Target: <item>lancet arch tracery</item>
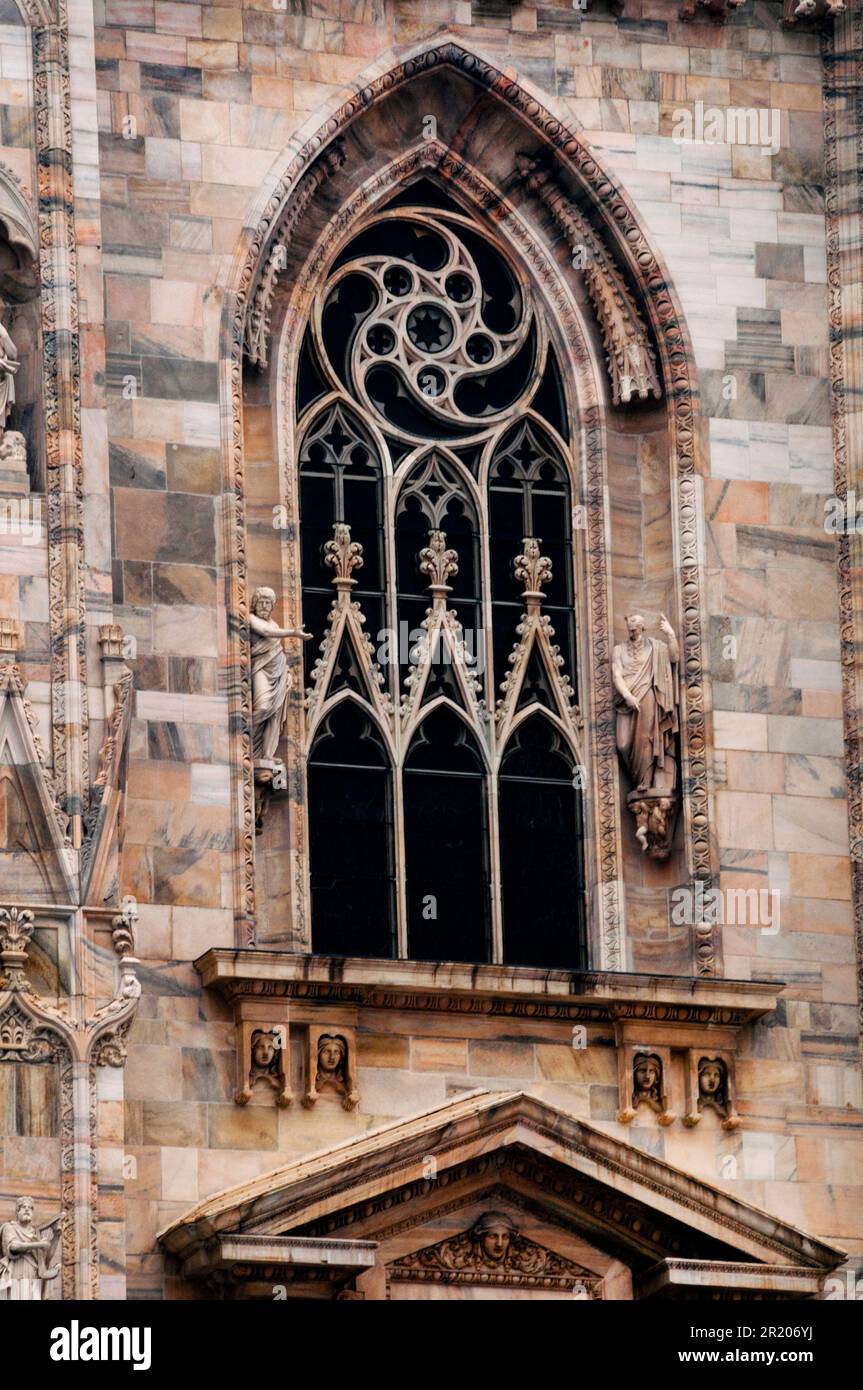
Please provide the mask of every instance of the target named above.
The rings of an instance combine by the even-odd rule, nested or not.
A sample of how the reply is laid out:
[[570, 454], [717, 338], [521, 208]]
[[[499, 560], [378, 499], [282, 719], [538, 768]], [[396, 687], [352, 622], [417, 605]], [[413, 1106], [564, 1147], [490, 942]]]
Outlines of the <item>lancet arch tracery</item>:
[[[296, 731], [307, 774], [311, 946], [315, 951], [491, 961], [508, 960], [510, 935], [520, 963], [576, 968], [584, 963], [585, 887], [581, 786], [573, 772], [585, 762], [576, 707], [575, 580], [571, 525], [573, 463], [563, 439], [571, 433], [561, 369], [539, 300], [524, 272], [444, 188], [423, 174], [362, 217], [333, 258], [315, 295], [301, 345], [295, 392], [302, 619], [318, 641], [307, 652], [305, 714]], [[568, 899], [556, 905], [573, 929], [546, 936], [541, 960], [520, 926], [525, 895], [502, 873], [501, 836], [517, 833], [515, 764], [548, 762], [551, 744], [564, 749], [570, 833], [557, 838], [568, 871], [545, 884], [546, 897], [565, 881]], [[542, 610], [544, 587], [554, 584], [563, 626], [563, 653]], [[560, 576], [542, 550], [542, 537], [523, 531], [534, 519], [548, 522]], [[547, 714], [537, 737], [516, 729], [526, 714]], [[347, 871], [349, 911], [333, 906]], [[529, 825], [522, 823], [522, 858], [532, 859]], [[497, 776], [506, 759], [510, 767], [501, 802]]]

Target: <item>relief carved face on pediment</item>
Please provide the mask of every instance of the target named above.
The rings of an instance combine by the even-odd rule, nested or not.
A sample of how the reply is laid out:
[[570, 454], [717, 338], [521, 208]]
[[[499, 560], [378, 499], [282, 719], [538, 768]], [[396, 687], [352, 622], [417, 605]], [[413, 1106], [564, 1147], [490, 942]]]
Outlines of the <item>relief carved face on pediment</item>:
[[463, 1233], [402, 1257], [388, 1266], [388, 1277], [397, 1280], [459, 1284], [500, 1284], [559, 1291], [586, 1298], [601, 1297], [601, 1281], [580, 1266], [522, 1235], [512, 1219], [503, 1211], [492, 1211], [485, 1214]]

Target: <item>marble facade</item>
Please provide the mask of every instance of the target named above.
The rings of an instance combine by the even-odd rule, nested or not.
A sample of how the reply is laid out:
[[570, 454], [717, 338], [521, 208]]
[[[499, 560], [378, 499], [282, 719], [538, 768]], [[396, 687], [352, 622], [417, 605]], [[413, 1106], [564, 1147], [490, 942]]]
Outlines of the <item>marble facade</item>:
[[[406, 0], [222, 0], [0, 0], [0, 289], [23, 360], [7, 430], [20, 432], [27, 460], [0, 461], [0, 909], [32, 915], [17, 937], [0, 927], [0, 1226], [28, 1195], [40, 1230], [62, 1210], [59, 1273], [42, 1297], [566, 1297], [825, 1296], [863, 1269], [863, 805], [860, 782], [860, 531], [860, 343], [859, 104], [861, 17], [856, 8], [773, 2]], [[300, 629], [289, 380], [318, 273], [352, 219], [421, 168], [463, 188], [529, 268], [565, 338], [579, 412], [581, 737], [590, 779], [588, 972], [313, 958], [305, 876], [302, 655], [289, 642], [282, 737], [255, 749], [249, 622], [256, 589], [275, 592], [278, 630]], [[665, 612], [680, 643], [679, 777], [661, 854], [648, 854], [614, 744], [611, 660], [631, 614], [647, 612], [651, 637]], [[680, 121], [751, 110], [777, 114], [778, 142], [679, 139]], [[580, 1214], [621, 1185], [630, 1224]], [[384, 1162], [397, 1168], [401, 1224], [382, 1209]], [[90, 1149], [93, 1182], [69, 1183], [67, 1156]], [[650, 1240], [631, 1225], [656, 1202], [662, 1218]], [[572, 254], [581, 241], [593, 249], [595, 278], [582, 276]], [[566, 1192], [554, 1213], [541, 1194], [552, 1180]], [[718, 916], [685, 905], [711, 892]], [[344, 1195], [325, 1196], [336, 1169]]]

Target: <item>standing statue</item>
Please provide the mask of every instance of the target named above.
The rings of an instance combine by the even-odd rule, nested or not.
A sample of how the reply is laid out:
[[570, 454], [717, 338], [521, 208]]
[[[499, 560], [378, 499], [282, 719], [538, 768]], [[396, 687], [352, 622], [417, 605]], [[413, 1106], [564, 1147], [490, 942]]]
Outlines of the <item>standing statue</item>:
[[14, 379], [20, 365], [17, 348], [5, 327], [0, 322], [0, 436], [4, 431], [15, 400], [15, 390]]
[[632, 787], [626, 801], [636, 818], [636, 836], [643, 850], [655, 858], [668, 856], [676, 808], [678, 709], [677, 672], [680, 645], [664, 613], [660, 615], [660, 628], [666, 641], [644, 636], [645, 620], [638, 612], [627, 617], [628, 640], [613, 647], [612, 673], [616, 694], [616, 738], [618, 751], [629, 773]]
[[45, 1284], [60, 1273], [60, 1264], [57, 1260], [63, 1224], [63, 1213], [59, 1214], [40, 1228], [36, 1228], [33, 1219], [34, 1204], [32, 1198], [23, 1195], [16, 1203], [16, 1219], [0, 1225], [0, 1301], [41, 1301]]
[[274, 591], [267, 587], [259, 587], [253, 594], [249, 623], [251, 634], [253, 755], [256, 760], [274, 760], [286, 714], [287, 701], [292, 682], [282, 641], [286, 636], [310, 640], [312, 635], [293, 628], [280, 628], [271, 616], [277, 599]]

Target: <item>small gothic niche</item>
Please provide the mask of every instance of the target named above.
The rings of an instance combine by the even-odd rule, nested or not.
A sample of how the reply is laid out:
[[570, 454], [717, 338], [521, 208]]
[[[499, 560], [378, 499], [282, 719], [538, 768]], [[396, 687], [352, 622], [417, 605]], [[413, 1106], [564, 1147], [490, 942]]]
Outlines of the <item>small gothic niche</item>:
[[309, 1025], [307, 1032], [306, 1074], [307, 1083], [303, 1106], [312, 1107], [322, 1095], [340, 1098], [343, 1109], [350, 1111], [358, 1106], [359, 1096], [356, 1086], [356, 1035], [354, 1029], [337, 1025], [331, 1026]]

